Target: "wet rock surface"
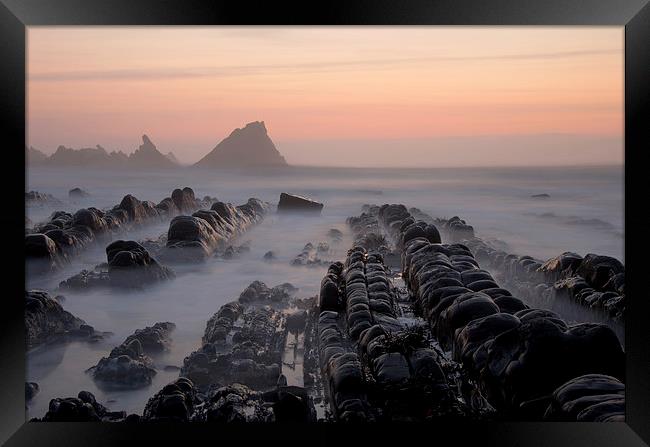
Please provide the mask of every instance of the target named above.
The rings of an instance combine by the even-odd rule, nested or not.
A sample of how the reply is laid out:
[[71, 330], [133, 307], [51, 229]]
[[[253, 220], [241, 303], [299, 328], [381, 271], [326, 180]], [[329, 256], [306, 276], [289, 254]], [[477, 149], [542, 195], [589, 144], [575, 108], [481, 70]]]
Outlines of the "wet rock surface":
[[[298, 299], [298, 289], [288, 282], [272, 286], [254, 280], [232, 301], [220, 307], [207, 322], [199, 348], [184, 359], [178, 378], [152, 394], [141, 416], [109, 411], [83, 392], [76, 398], [53, 399], [43, 420], [142, 421], [215, 422], [219, 423], [340, 421], [415, 422], [442, 418], [571, 421], [624, 421], [624, 353], [616, 334], [604, 324], [571, 322], [559, 313], [527, 304], [530, 294], [546, 293], [549, 300], [568, 298], [602, 309], [607, 302], [616, 319], [624, 312], [624, 265], [610, 257], [565, 253], [547, 261], [511, 254], [497, 241], [480, 239], [468, 222], [456, 216], [450, 219], [434, 218], [419, 209], [398, 204], [364, 205], [360, 215], [346, 219], [353, 243], [339, 262], [334, 247], [344, 239], [344, 232], [332, 227], [321, 244], [308, 244], [298, 265], [328, 265], [318, 296]], [[129, 270], [153, 267], [152, 282], [158, 281], [162, 267], [151, 255], [190, 261], [215, 256], [230, 260], [248, 251], [236, 239], [268, 212], [268, 204], [253, 198], [239, 208], [223, 202], [173, 220], [167, 235], [147, 242], [117, 241], [107, 247], [108, 264], [101, 266], [109, 277], [111, 265]], [[100, 386], [133, 389], [150, 385], [158, 367], [175, 372], [174, 366], [155, 366], [152, 359], [169, 348], [172, 323], [160, 323], [134, 332], [88, 371]], [[33, 319], [43, 334], [83, 332], [81, 320], [66, 316], [56, 299], [48, 298], [43, 315]], [[58, 217], [83, 222], [89, 233], [106, 231], [107, 221], [90, 208], [86, 214]], [[123, 209], [129, 219], [145, 222], [150, 217], [130, 198]], [[178, 192], [164, 204], [173, 208], [190, 207], [189, 194]], [[26, 395], [34, 388], [26, 382]]]

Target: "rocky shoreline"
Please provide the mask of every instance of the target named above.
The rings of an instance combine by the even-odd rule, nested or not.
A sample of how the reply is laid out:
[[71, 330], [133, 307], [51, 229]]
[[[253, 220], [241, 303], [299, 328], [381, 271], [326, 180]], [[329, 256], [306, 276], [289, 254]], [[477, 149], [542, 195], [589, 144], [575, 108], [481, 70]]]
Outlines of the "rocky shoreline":
[[[565, 253], [547, 261], [509, 254], [506, 250], [476, 236], [474, 227], [460, 217], [438, 218], [400, 204], [364, 205], [361, 214], [346, 220], [353, 241], [343, 259], [336, 261], [330, 246], [342, 242], [343, 232], [332, 228], [327, 234], [328, 242], [308, 243], [290, 264], [328, 267], [321, 281], [318, 297], [299, 297], [299, 289], [279, 278], [275, 287], [253, 280], [235, 299], [213, 310], [214, 314], [207, 319], [200, 346], [185, 356], [177, 378], [151, 395], [141, 415], [110, 411], [85, 390], [75, 397], [53, 399], [42, 421], [64, 421], [305, 422], [325, 421], [336, 422], [419, 422], [447, 418], [483, 420], [624, 421], [624, 351], [615, 333], [606, 324], [569, 322], [557, 312], [530, 305], [534, 293], [549, 301], [570, 299], [605, 312], [613, 319], [623, 322], [625, 309], [624, 268], [620, 262], [604, 256]], [[120, 239], [106, 246], [107, 263], [63, 281], [62, 288], [82, 290], [99, 286], [118, 287], [159, 282], [174, 278], [174, 272], [163, 264], [191, 263], [219, 255], [228, 260], [239, 252], [232, 241], [263, 220], [271, 205], [253, 198], [241, 206], [215, 201], [210, 208], [172, 218], [166, 239], [144, 243]], [[86, 372], [104, 386], [131, 389], [149, 386], [157, 370], [152, 358], [170, 348], [173, 322], [161, 322], [136, 331]], [[59, 216], [30, 236], [53, 242], [50, 268], [66, 251], [55, 242], [50, 223], [63, 234], [90, 234], [80, 246], [105, 232], [162, 215], [158, 204], [152, 207], [133, 198], [131, 215], [118, 206], [108, 213], [91, 208], [82, 212], [93, 225], [79, 224], [79, 216]], [[80, 337], [90, 340], [101, 336], [44, 292], [30, 291], [26, 295], [29, 346], [34, 346], [53, 338]], [[185, 210], [170, 197], [165, 217], [202, 206], [189, 191], [177, 190]], [[26, 394], [35, 395], [39, 384], [26, 383]]]

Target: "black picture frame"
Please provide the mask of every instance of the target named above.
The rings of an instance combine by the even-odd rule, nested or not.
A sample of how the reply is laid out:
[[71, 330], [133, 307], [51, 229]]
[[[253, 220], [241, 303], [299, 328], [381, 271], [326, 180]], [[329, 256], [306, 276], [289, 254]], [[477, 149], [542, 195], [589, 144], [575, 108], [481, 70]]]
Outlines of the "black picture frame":
[[[537, 445], [641, 446], [650, 443], [650, 326], [648, 322], [650, 297], [644, 289], [643, 264], [648, 247], [646, 231], [647, 178], [645, 174], [644, 151], [650, 149], [648, 114], [650, 99], [649, 79], [650, 63], [650, 7], [647, 0], [438, 0], [397, 1], [385, 0], [306, 2], [296, 5], [287, 2], [183, 0], [0, 0], [0, 104], [4, 167], [0, 219], [2, 227], [4, 293], [0, 312], [0, 441], [11, 445], [112, 445], [123, 442], [146, 443], [189, 443], [191, 436], [201, 436], [213, 442], [226, 442], [225, 437], [233, 437], [239, 442], [287, 442], [289, 430], [299, 442], [328, 444], [353, 441], [366, 444], [415, 442], [512, 446]], [[24, 390], [25, 370], [24, 301], [24, 264], [16, 259], [22, 248], [24, 196], [18, 185], [25, 184], [25, 163], [23, 148], [26, 136], [26, 91], [25, 87], [26, 27], [40, 25], [226, 25], [570, 25], [589, 26], [616, 25], [625, 27], [625, 243], [626, 287], [629, 298], [625, 331], [626, 347], [626, 423], [470, 423], [466, 421], [443, 421], [425, 426], [370, 426], [354, 428], [319, 424], [309, 427], [220, 427], [192, 424], [27, 423], [25, 419]]]

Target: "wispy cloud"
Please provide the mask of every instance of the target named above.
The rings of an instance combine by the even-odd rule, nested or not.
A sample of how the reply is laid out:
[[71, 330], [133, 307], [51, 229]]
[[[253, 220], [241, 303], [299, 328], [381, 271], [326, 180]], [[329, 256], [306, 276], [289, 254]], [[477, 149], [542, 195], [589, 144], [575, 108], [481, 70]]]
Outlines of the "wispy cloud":
[[558, 52], [523, 54], [513, 54], [478, 56], [441, 56], [363, 60], [284, 64], [242, 65], [233, 66], [182, 68], [174, 67], [164, 68], [122, 69], [32, 73], [28, 75], [28, 81], [47, 82], [95, 80], [157, 80], [187, 78], [243, 76], [283, 72], [308, 73], [395, 67], [411, 64], [431, 62], [478, 61], [495, 61], [540, 60], [563, 59], [599, 55], [614, 55], [621, 54], [621, 49], [605, 49], [601, 50], [581, 50]]

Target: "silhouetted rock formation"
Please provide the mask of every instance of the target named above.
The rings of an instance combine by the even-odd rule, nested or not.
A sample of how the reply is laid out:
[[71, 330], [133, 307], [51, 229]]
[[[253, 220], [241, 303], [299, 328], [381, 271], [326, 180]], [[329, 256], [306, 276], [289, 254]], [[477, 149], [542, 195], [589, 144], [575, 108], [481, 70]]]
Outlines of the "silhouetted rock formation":
[[171, 168], [176, 167], [176, 164], [165, 155], [158, 151], [146, 134], [142, 136], [143, 143], [139, 148], [130, 155], [128, 160], [130, 167], [147, 168]]
[[228, 137], [223, 140], [209, 153], [193, 166], [207, 168], [234, 167], [254, 167], [287, 166], [287, 162], [276, 148], [273, 142], [269, 137], [264, 122], [257, 121], [249, 123], [243, 128], [235, 129]]
[[139, 169], [154, 168], [173, 168], [180, 165], [171, 151], [166, 155], [159, 151], [146, 134], [142, 136], [143, 144], [139, 148], [129, 155], [121, 151], [115, 151], [109, 152], [98, 144], [95, 148], [86, 148], [76, 149], [68, 148], [62, 145], [58, 147], [55, 153], [49, 156], [33, 148], [26, 149], [26, 154], [29, 163], [50, 166], [71, 166], [125, 168], [135, 168]]
[[279, 202], [277, 208], [277, 212], [299, 212], [320, 214], [324, 205], [306, 197], [293, 194], [281, 193]]
[[53, 166], [68, 166], [101, 167], [126, 167], [128, 160], [128, 156], [122, 152], [114, 152], [108, 153], [102, 146], [98, 145], [94, 148], [83, 148], [78, 150], [66, 147], [62, 145], [57, 148], [56, 152], [47, 159], [47, 164]]
[[173, 152], [169, 151], [165, 156], [167, 158], [171, 161], [176, 165], [180, 165], [180, 163], [173, 153]]

